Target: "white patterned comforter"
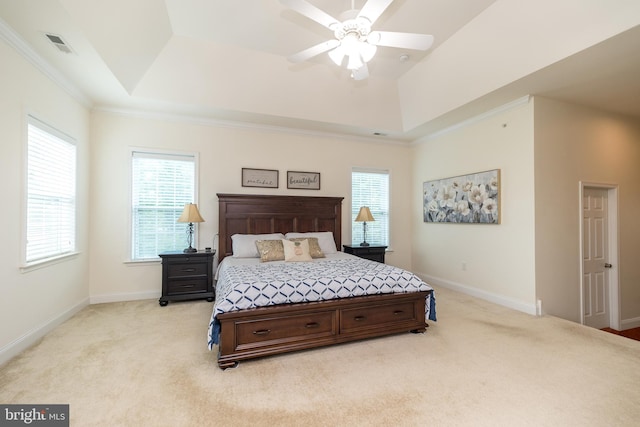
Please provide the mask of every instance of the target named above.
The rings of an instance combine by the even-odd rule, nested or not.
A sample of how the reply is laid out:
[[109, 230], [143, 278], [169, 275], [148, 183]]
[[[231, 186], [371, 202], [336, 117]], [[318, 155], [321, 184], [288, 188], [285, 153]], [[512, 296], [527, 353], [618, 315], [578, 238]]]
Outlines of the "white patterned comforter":
[[[216, 300], [209, 327], [208, 345], [210, 349], [219, 342], [220, 324], [215, 317], [221, 313], [279, 304], [308, 302], [367, 295], [416, 292], [432, 290], [432, 288], [411, 272], [389, 265], [367, 260], [342, 253], [338, 253], [310, 262], [285, 262], [281, 261], [261, 263], [258, 258], [253, 259], [226, 257], [220, 265], [217, 274]], [[428, 319], [436, 321], [435, 300], [432, 293], [427, 296], [425, 315]]]

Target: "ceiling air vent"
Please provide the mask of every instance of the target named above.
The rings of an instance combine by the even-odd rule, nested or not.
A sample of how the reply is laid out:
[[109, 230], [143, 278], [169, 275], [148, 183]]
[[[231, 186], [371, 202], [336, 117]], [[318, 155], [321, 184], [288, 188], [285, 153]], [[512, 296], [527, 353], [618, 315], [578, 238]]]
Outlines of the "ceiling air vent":
[[60, 36], [48, 33], [45, 33], [45, 35], [52, 44], [59, 50], [64, 53], [74, 53], [73, 51], [65, 41]]

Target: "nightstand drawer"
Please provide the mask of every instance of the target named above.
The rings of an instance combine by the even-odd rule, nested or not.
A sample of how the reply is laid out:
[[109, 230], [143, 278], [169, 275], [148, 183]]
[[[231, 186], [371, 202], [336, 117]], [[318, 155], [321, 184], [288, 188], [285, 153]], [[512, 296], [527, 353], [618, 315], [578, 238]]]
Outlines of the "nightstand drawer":
[[182, 294], [195, 293], [206, 292], [208, 289], [208, 281], [206, 277], [200, 279], [184, 280], [173, 280], [168, 283], [167, 288], [167, 292], [169, 295], [174, 294]]
[[207, 269], [209, 264], [205, 263], [191, 263], [171, 263], [167, 265], [167, 278], [172, 279], [184, 277], [188, 277], [204, 275], [205, 277], [208, 273]]

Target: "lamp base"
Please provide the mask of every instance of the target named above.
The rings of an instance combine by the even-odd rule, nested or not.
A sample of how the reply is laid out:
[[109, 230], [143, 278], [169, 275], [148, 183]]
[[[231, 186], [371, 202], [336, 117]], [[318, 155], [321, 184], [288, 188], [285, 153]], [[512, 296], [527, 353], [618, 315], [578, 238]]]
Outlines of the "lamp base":
[[197, 249], [190, 247], [185, 249], [184, 248], [183, 253], [193, 253], [197, 252]]
[[360, 246], [366, 246], [364, 247], [370, 246], [370, 244], [366, 242], [362, 242], [361, 244], [360, 242]]

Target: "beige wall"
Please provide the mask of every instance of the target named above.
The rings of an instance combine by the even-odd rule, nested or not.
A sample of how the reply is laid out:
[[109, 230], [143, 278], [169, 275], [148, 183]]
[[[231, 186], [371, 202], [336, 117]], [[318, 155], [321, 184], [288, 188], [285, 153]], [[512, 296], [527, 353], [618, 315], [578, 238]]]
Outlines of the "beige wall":
[[536, 98], [535, 103], [536, 267], [538, 296], [542, 299], [545, 312], [580, 323], [580, 230], [579, 189], [580, 181], [618, 186], [619, 270], [621, 317], [623, 329], [640, 325], [640, 228], [637, 216], [640, 206], [640, 121], [587, 108], [543, 98]]
[[[525, 100], [504, 111], [497, 111], [416, 145], [413, 150], [412, 222], [414, 230], [412, 261], [413, 270], [432, 284], [449, 287], [527, 312], [535, 313], [534, 228], [533, 135], [533, 105]], [[501, 225], [424, 223], [422, 215], [422, 185], [426, 181], [484, 171], [500, 168], [501, 182]]]
[[[411, 149], [405, 144], [386, 144], [272, 129], [253, 127], [246, 128], [223, 126], [213, 123], [135, 117], [106, 112], [95, 112], [92, 117], [92, 151], [91, 302], [98, 302], [137, 298], [159, 298], [161, 287], [161, 266], [156, 263], [127, 263], [129, 237], [128, 233], [129, 161], [128, 156], [130, 147], [146, 147], [165, 150], [178, 150], [199, 153], [199, 183], [198, 200], [200, 211], [206, 222], [201, 224], [199, 246], [211, 245], [217, 230], [217, 193], [240, 193], [343, 196], [343, 242], [348, 243], [351, 237], [350, 224], [350, 190], [351, 168], [356, 166], [390, 170], [391, 194], [391, 246], [393, 250], [387, 257], [388, 263], [407, 268], [411, 267], [411, 225], [409, 220], [411, 183], [410, 162]], [[241, 167], [279, 169], [280, 185], [278, 189], [241, 188]], [[321, 173], [321, 190], [286, 190], [286, 170], [312, 171]]]
[[[0, 87], [0, 180], [3, 184], [2, 225], [0, 231], [0, 326], [0, 364], [31, 343], [41, 334], [49, 330], [88, 303], [89, 292], [88, 273], [88, 211], [89, 151], [88, 136], [89, 112], [4, 43], [0, 43], [0, 60], [2, 71]], [[79, 255], [39, 269], [24, 272], [20, 270], [24, 248], [24, 194], [27, 112], [77, 140], [78, 176], [77, 246]]]

